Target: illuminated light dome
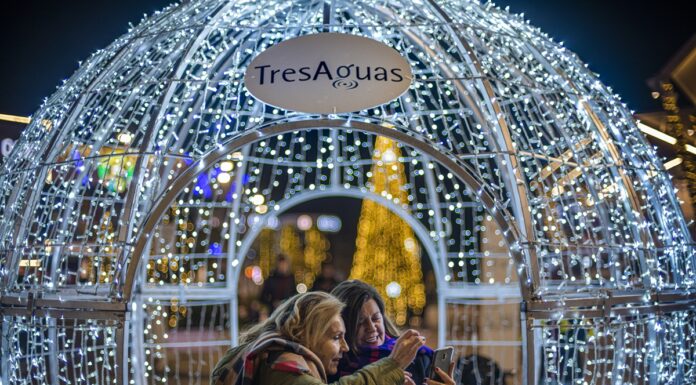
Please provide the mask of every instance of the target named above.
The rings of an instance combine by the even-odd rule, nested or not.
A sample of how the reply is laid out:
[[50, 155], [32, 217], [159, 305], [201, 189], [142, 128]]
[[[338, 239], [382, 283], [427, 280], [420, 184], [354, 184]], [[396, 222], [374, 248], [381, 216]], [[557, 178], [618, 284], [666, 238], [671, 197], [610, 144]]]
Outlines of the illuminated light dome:
[[[2, 384], [67, 383], [113, 384], [206, 381], [211, 366], [237, 338], [237, 287], [248, 250], [265, 225], [289, 208], [309, 200], [335, 196], [375, 200], [409, 223], [432, 264], [438, 287], [438, 343], [454, 345], [460, 355], [489, 356], [510, 374], [514, 384], [623, 382], [661, 384], [694, 382], [694, 248], [665, 170], [621, 101], [573, 54], [516, 15], [477, 2], [241, 1], [201, 0], [171, 6], [145, 20], [108, 47], [93, 54], [37, 112], [0, 172], [0, 302], [2, 317]], [[367, 110], [335, 115], [303, 114], [263, 104], [248, 93], [242, 80], [247, 66], [262, 50], [293, 37], [326, 32], [362, 35], [391, 46], [410, 62], [414, 78], [408, 91], [397, 99]], [[396, 200], [368, 186], [375, 141], [381, 135], [398, 142], [402, 157], [387, 160], [402, 163], [409, 182], [404, 185], [408, 201]]]

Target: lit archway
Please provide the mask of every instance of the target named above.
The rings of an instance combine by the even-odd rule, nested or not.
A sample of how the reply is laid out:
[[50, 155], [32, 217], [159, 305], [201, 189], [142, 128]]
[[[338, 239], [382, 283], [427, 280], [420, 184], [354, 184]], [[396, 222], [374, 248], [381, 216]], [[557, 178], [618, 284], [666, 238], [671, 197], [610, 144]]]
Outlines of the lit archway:
[[[133, 255], [144, 257], [148, 256], [148, 250], [159, 249], [174, 242], [163, 240], [154, 247], [148, 247], [148, 242], [153, 242], [165, 232], [162, 228], [162, 217], [175, 208], [178, 212], [185, 207], [194, 211], [198, 207], [213, 210], [215, 206], [208, 202], [201, 202], [194, 206], [186, 205], [197, 182], [198, 176], [209, 172], [214, 165], [233, 158], [236, 163], [235, 170], [240, 173], [231, 175], [231, 179], [240, 178], [248, 170], [262, 170], [259, 165], [265, 162], [250, 155], [260, 148], [271, 148], [267, 141], [283, 136], [282, 141], [293, 142], [297, 137], [306, 138], [312, 133], [328, 137], [344, 131], [360, 133], [362, 141], [367, 142], [375, 139], [377, 134], [397, 140], [404, 140], [416, 146], [404, 145], [405, 156], [399, 162], [410, 163], [421, 161], [410, 171], [423, 170], [428, 173], [434, 173], [428, 177], [424, 177], [422, 185], [405, 186], [411, 196], [418, 189], [423, 189], [421, 195], [425, 202], [430, 204], [427, 211], [432, 212], [435, 207], [443, 212], [429, 214], [434, 218], [438, 218], [438, 222], [428, 222], [428, 218], [417, 219], [414, 212], [410, 212], [404, 203], [399, 204], [361, 186], [333, 183], [331, 177], [311, 190], [298, 192], [289, 198], [276, 200], [269, 204], [273, 209], [262, 215], [256, 215], [252, 225], [249, 217], [242, 214], [250, 203], [243, 202], [255, 193], [241, 193], [248, 187], [237, 186], [238, 196], [229, 204], [230, 212], [217, 215], [221, 217], [229, 216], [248, 224], [242, 234], [230, 237], [232, 246], [221, 252], [225, 255], [216, 261], [218, 266], [224, 265], [226, 282], [217, 286], [198, 283], [193, 283], [182, 286], [175, 282], [173, 286], [168, 282], [148, 286], [146, 281], [149, 274], [143, 266], [144, 262], [131, 261], [131, 266], [139, 266], [130, 282], [140, 282], [136, 297], [133, 297], [134, 309], [144, 309], [134, 319], [134, 324], [142, 322], [148, 313], [158, 313], [149, 308], [148, 300], [157, 308], [174, 296], [178, 304], [193, 300], [216, 299], [226, 298], [223, 302], [229, 303], [229, 332], [222, 340], [210, 341], [210, 346], [224, 347], [235, 344], [237, 335], [236, 290], [240, 270], [249, 247], [258, 234], [267, 218], [279, 215], [285, 210], [301, 202], [328, 196], [345, 196], [373, 200], [388, 208], [412, 227], [431, 260], [436, 277], [439, 295], [438, 306], [439, 345], [464, 343], [463, 348], [471, 345], [470, 337], [451, 335], [450, 330], [454, 319], [450, 308], [458, 305], [456, 300], [463, 297], [489, 299], [488, 305], [492, 308], [496, 304], [501, 304], [494, 299], [509, 301], [513, 300], [516, 321], [512, 323], [519, 325], [519, 318], [517, 306], [520, 300], [519, 287], [514, 269], [507, 273], [507, 279], [512, 274], [514, 278], [512, 284], [500, 286], [503, 277], [496, 277], [496, 285], [484, 285], [476, 290], [471, 290], [471, 285], [462, 286], [458, 289], [450, 286], [456, 282], [466, 283], [466, 278], [444, 279], [456, 275], [453, 271], [454, 261], [471, 261], [471, 256], [464, 257], [465, 249], [453, 249], [445, 244], [445, 237], [454, 237], [451, 232], [458, 232], [465, 224], [450, 226], [448, 235], [445, 235], [444, 224], [448, 221], [442, 219], [450, 213], [449, 221], [458, 220], [453, 217], [468, 217], [465, 221], [473, 225], [467, 231], [481, 231], [473, 228], [474, 209], [478, 207], [483, 213], [483, 205], [473, 197], [475, 191], [483, 192], [480, 185], [473, 189], [462, 181], [458, 174], [438, 163], [433, 159], [442, 157], [426, 144], [400, 134], [392, 128], [368, 124], [354, 125], [344, 121], [313, 120], [298, 122], [284, 126], [271, 126], [246, 137], [239, 138], [215, 150], [197, 162], [191, 163], [172, 183], [173, 187], [164, 193], [157, 201], [142, 230], [142, 235], [135, 244]], [[436, 195], [449, 196], [449, 190], [442, 184], [445, 179], [460, 186], [460, 198], [452, 198], [448, 203]], [[497, 348], [520, 349], [513, 343], [520, 338], [520, 329], [516, 326], [513, 340], [500, 344]], [[291, 164], [295, 169], [317, 168], [316, 158], [306, 157], [303, 165]], [[185, 342], [179, 341], [168, 344], [163, 341], [157, 346], [164, 347], [184, 348]], [[466, 213], [454, 210], [455, 204], [461, 208], [462, 204], [472, 210]], [[350, 162], [335, 162], [334, 169], [347, 167]], [[334, 151], [341, 151], [350, 143], [336, 144]], [[139, 346], [151, 346], [154, 342], [135, 343], [134, 350]], [[513, 371], [519, 375], [521, 362], [516, 361]], [[273, 192], [266, 190], [264, 202], [269, 202]], [[257, 176], [270, 185], [273, 180], [264, 180], [264, 170]], [[368, 156], [364, 167], [368, 167], [371, 157], [371, 150], [367, 150]], [[408, 202], [414, 209], [424, 202]], [[174, 332], [159, 331], [159, 334], [173, 336]], [[509, 259], [509, 248], [505, 247], [505, 258]], [[189, 222], [185, 214], [178, 221]], [[455, 201], [468, 196], [468, 202]], [[459, 271], [467, 268], [459, 262]], [[141, 351], [139, 360], [147, 360]], [[493, 226], [497, 226], [491, 217], [489, 223]], [[446, 162], [452, 167], [457, 167], [456, 163]], [[143, 334], [134, 331], [133, 335], [138, 336]], [[199, 337], [196, 345], [200, 346], [201, 341]], [[481, 261], [487, 260], [481, 253]], [[458, 171], [466, 174], [463, 167]], [[281, 184], [278, 188], [282, 190], [285, 186]], [[151, 258], [162, 258], [161, 254]], [[175, 219], [167, 219], [168, 224]], [[194, 224], [197, 219], [189, 219]], [[485, 345], [488, 341], [478, 341]], [[507, 229], [499, 234], [511, 231]], [[173, 231], [168, 237], [174, 237]], [[469, 246], [469, 252], [475, 251]], [[230, 223], [230, 230], [235, 226]], [[306, 170], [302, 173], [314, 172]], [[199, 225], [195, 227], [200, 232]]]

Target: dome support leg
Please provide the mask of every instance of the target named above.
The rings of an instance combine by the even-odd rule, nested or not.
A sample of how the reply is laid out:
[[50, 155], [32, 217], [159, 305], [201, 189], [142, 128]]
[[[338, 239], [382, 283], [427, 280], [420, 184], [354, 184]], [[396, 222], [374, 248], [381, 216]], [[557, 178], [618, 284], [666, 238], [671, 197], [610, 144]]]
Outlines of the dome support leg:
[[235, 197], [233, 202], [232, 213], [236, 216], [229, 218], [230, 237], [228, 241], [227, 263], [226, 267], [227, 281], [226, 286], [230, 294], [231, 302], [231, 338], [232, 346], [236, 346], [238, 342], [238, 333], [239, 329], [238, 320], [238, 295], [237, 291], [239, 275], [234, 272], [235, 268], [230, 261], [236, 260], [239, 262], [237, 270], [241, 270], [242, 266], [242, 261], [245, 255], [238, 253], [237, 238], [238, 237], [237, 224], [240, 208], [240, 204], [243, 188], [242, 180], [248, 164], [248, 158], [251, 146], [247, 145], [242, 148], [242, 156], [241, 165], [236, 171], [235, 180], [236, 188], [233, 197]]

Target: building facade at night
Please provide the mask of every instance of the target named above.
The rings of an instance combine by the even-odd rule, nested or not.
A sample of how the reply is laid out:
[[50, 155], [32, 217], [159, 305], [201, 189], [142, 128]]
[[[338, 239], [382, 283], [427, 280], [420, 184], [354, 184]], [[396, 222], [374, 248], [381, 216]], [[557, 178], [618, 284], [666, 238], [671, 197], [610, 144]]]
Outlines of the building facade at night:
[[[696, 34], [673, 56], [657, 75], [648, 80], [648, 84], [651, 88], [656, 107], [662, 107], [656, 112], [647, 112], [639, 113], [636, 117], [658, 131], [648, 134], [652, 142], [658, 149], [658, 154], [666, 158], [665, 166], [674, 176], [673, 182], [678, 191], [678, 197], [682, 203], [682, 210], [688, 223], [695, 219], [693, 198], [696, 194], [696, 165], [694, 158], [696, 154], [696, 142], [693, 135], [696, 130]], [[691, 226], [692, 236], [696, 230]]]
[[4, 162], [9, 155], [15, 143], [19, 138], [22, 131], [30, 120], [27, 118], [10, 115], [6, 115], [0, 114], [0, 162]]

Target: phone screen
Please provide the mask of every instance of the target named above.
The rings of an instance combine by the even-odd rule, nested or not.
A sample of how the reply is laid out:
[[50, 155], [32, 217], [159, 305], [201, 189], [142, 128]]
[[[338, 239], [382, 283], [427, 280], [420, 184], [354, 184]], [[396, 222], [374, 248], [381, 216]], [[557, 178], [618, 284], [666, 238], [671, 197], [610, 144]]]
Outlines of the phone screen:
[[448, 373], [449, 367], [452, 360], [453, 351], [453, 347], [445, 347], [434, 351], [433, 356], [430, 372], [429, 378], [438, 381], [443, 381], [437, 374], [435, 370], [436, 367], [441, 369], [446, 373]]

